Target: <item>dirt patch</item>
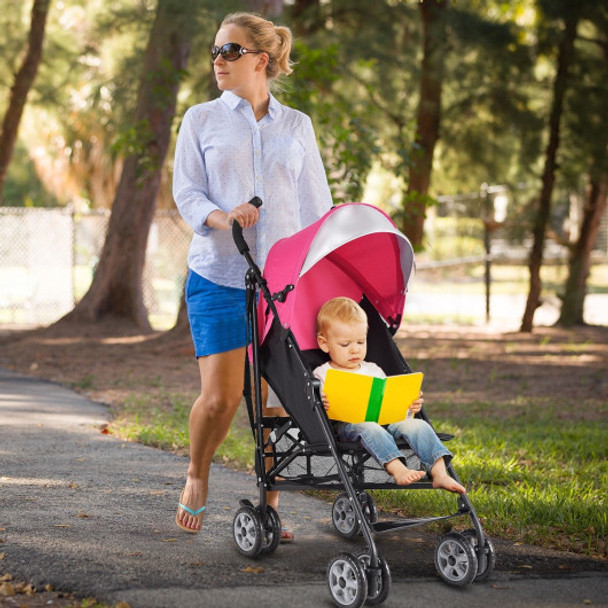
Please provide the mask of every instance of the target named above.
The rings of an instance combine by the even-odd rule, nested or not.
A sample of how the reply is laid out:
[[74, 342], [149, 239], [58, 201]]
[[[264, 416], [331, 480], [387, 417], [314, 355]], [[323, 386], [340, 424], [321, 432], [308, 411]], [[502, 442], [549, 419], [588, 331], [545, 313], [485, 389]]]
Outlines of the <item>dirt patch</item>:
[[[565, 404], [560, 415], [567, 419], [592, 421], [605, 416], [608, 397], [608, 327], [590, 326], [567, 330], [551, 327], [539, 327], [531, 334], [500, 331], [483, 327], [411, 326], [397, 332], [396, 341], [412, 368], [425, 372], [425, 397], [429, 405], [434, 400], [449, 401], [455, 405], [474, 402], [491, 402], [508, 412], [526, 408], [527, 401]], [[52, 327], [25, 332], [3, 331], [0, 335], [0, 365], [9, 369], [66, 385], [96, 401], [117, 406], [130, 394], [160, 395], [164, 393], [198, 391], [198, 372], [189, 336], [171, 336], [165, 333], [142, 334], [121, 323], [104, 322], [94, 325]]]

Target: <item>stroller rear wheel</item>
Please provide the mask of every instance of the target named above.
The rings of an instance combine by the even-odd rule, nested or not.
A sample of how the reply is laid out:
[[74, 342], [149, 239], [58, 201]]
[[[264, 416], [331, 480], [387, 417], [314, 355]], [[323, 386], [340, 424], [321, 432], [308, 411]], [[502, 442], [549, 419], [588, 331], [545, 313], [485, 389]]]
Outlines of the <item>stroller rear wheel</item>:
[[[348, 494], [343, 491], [335, 500], [332, 507], [332, 522], [338, 533], [345, 538], [351, 538], [357, 535], [360, 531], [360, 525], [356, 518], [355, 510]], [[378, 512], [373, 498], [368, 494], [364, 492], [358, 495], [359, 500], [363, 509], [364, 516], [369, 523], [376, 523], [378, 516]]]
[[248, 557], [256, 557], [262, 550], [265, 538], [261, 516], [257, 510], [251, 505], [243, 505], [237, 512], [233, 521], [233, 535], [238, 549], [240, 553]]
[[478, 567], [478, 563], [476, 555], [471, 542], [468, 538], [457, 532], [450, 532], [442, 537], [436, 547], [435, 552], [435, 567], [440, 577], [447, 583], [453, 586], [463, 587], [471, 583], [476, 578]]
[[367, 577], [362, 563], [359, 559], [348, 553], [344, 553], [333, 558], [328, 567], [327, 574], [328, 587], [335, 604], [341, 607], [354, 608], [360, 608], [365, 602], [367, 598], [368, 588]]

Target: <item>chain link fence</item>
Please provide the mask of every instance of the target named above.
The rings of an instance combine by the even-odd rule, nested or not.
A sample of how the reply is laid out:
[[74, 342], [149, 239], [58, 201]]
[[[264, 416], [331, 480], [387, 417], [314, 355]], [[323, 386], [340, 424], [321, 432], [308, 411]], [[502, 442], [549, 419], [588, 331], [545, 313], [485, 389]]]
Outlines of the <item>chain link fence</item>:
[[[80, 214], [68, 208], [24, 208], [0, 207], [0, 324], [25, 325], [44, 325], [54, 322], [70, 311], [89, 288], [105, 238], [109, 217], [109, 211], [92, 211]], [[153, 327], [169, 328], [176, 318], [187, 268], [187, 253], [192, 231], [175, 211], [158, 211], [155, 216], [149, 235], [143, 281], [145, 302]]]
[[[437, 205], [430, 210], [425, 226], [426, 235], [425, 250], [417, 255], [416, 283], [411, 291], [408, 308], [411, 316], [419, 307], [422, 317], [437, 308], [437, 316], [444, 316], [446, 308], [455, 308], [451, 321], [468, 323], [475, 307], [474, 318], [488, 321], [490, 314], [490, 263], [527, 264], [531, 236], [522, 222], [510, 221], [511, 209], [521, 207], [517, 197], [531, 197], [534, 191], [524, 188], [515, 190], [500, 186], [483, 187], [476, 193], [439, 197]], [[30, 208], [0, 207], [0, 325], [48, 325], [69, 312], [89, 288], [105, 238], [110, 211], [75, 212], [68, 208]], [[191, 230], [176, 211], [157, 211], [149, 235], [143, 281], [145, 301], [153, 328], [166, 329], [173, 325], [182, 298]], [[492, 284], [493, 317], [497, 317], [501, 307], [517, 318], [526, 294], [518, 294], [518, 300], [493, 292], [501, 286]], [[565, 274], [568, 250], [547, 239], [544, 257], [547, 263], [560, 264]], [[608, 258], [608, 217], [604, 216], [595, 254], [605, 263]], [[485, 278], [485, 293], [477, 287], [472, 292], [471, 283], [483, 284]], [[559, 299], [553, 294], [554, 310]], [[472, 274], [472, 268], [477, 268], [477, 277]], [[552, 310], [549, 321], [557, 314]]]

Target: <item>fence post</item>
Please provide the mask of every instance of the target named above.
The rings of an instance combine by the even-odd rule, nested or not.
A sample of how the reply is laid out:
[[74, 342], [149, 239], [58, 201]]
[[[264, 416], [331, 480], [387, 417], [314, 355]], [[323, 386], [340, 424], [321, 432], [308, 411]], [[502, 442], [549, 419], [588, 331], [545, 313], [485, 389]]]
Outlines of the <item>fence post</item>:
[[490, 223], [493, 218], [493, 208], [492, 203], [488, 195], [488, 183], [482, 183], [480, 190], [480, 196], [482, 208], [482, 219], [484, 227], [485, 268], [485, 301], [486, 323], [487, 325], [490, 321], [491, 277], [491, 238]]

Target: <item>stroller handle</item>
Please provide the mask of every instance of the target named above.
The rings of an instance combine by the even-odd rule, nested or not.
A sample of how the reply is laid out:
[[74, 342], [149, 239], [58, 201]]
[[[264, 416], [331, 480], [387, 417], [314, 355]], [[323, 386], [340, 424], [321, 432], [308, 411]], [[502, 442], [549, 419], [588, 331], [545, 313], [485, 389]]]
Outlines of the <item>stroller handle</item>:
[[[248, 246], [243, 236], [242, 232], [242, 228], [238, 222], [239, 221], [232, 221], [232, 233], [233, 239], [241, 255], [248, 251]], [[248, 202], [257, 208], [259, 208], [262, 204], [262, 200], [257, 196], [255, 196]]]

